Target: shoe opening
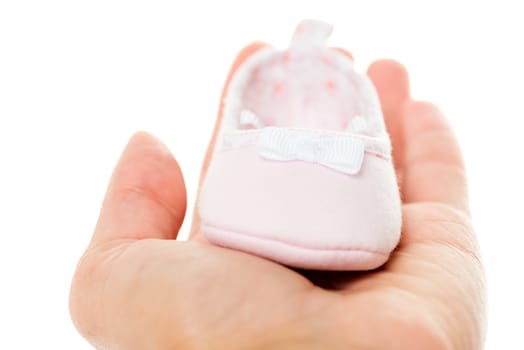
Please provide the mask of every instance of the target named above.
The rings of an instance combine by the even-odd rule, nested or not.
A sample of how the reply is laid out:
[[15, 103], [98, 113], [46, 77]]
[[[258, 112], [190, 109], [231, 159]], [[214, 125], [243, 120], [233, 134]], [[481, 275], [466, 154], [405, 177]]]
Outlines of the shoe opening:
[[325, 46], [325, 42], [332, 29], [326, 22], [304, 21], [297, 27], [289, 48], [282, 50], [270, 48], [263, 49], [251, 56], [237, 71], [226, 95], [224, 117], [227, 129], [234, 130], [260, 129], [267, 127], [286, 127], [347, 132], [373, 137], [381, 137], [385, 130], [379, 101], [373, 85], [367, 76], [356, 71], [352, 59], [345, 53]]

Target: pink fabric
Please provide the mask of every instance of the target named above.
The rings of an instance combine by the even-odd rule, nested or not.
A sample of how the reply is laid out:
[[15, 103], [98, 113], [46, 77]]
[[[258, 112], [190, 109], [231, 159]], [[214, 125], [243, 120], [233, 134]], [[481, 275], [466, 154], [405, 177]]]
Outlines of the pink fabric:
[[356, 117], [360, 119], [360, 123], [366, 123], [361, 133], [376, 137], [380, 133], [379, 126], [372, 120], [367, 120], [371, 111], [366, 99], [367, 88], [365, 78], [361, 77], [353, 68], [348, 59], [344, 67], [339, 66], [335, 56], [338, 54], [326, 49], [312, 52], [308, 51], [304, 52], [291, 49], [277, 53], [253, 71], [243, 96], [243, 107], [257, 116], [259, 123], [258, 127], [269, 126], [277, 126], [282, 127], [297, 126], [316, 129], [343, 130], [352, 129], [352, 122]]
[[349, 267], [354, 270], [369, 270], [381, 265], [388, 259], [389, 254], [384, 254], [362, 250], [352, 249], [330, 249], [308, 248], [302, 247], [288, 242], [270, 239], [260, 236], [256, 236], [229, 230], [225, 230], [209, 225], [204, 224], [202, 228], [206, 233], [207, 238], [216, 244], [250, 253], [273, 260], [280, 263], [295, 267], [307, 269], [334, 270], [345, 270]]
[[209, 170], [200, 197], [200, 212], [203, 224], [202, 230], [208, 239], [216, 244], [228, 246], [298, 267], [330, 269], [371, 269], [383, 264], [398, 242], [400, 231], [400, 199], [391, 162], [371, 155], [366, 155], [361, 171], [358, 175], [347, 175], [334, 172], [322, 166], [299, 161], [281, 162], [268, 161], [257, 156], [254, 146], [217, 153]]
[[295, 267], [332, 270], [363, 270], [376, 268], [386, 261], [399, 240], [401, 225], [401, 208], [394, 170], [390, 156], [390, 142], [386, 132], [376, 92], [368, 78], [356, 72], [351, 62], [347, 57], [323, 46], [332, 29], [328, 24], [316, 21], [304, 21], [298, 28], [288, 50], [254, 54], [237, 70], [226, 93], [223, 118], [217, 144], [200, 194], [199, 210], [202, 222], [201, 231], [211, 243], [247, 252]]

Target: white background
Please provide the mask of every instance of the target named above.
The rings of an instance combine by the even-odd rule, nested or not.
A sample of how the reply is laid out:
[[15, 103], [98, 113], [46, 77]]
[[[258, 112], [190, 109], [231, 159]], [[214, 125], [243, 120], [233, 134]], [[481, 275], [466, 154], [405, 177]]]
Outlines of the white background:
[[[524, 236], [523, 135], [524, 26], [519, 2], [487, 1], [412, 1], [214, 1], [0, 1], [0, 349], [90, 349], [70, 323], [67, 304], [69, 283], [76, 263], [91, 235], [109, 175], [128, 138], [137, 130], [148, 130], [164, 140], [180, 162], [188, 185], [189, 209], [193, 206], [199, 170], [215, 118], [219, 95], [230, 63], [240, 48], [257, 38], [284, 47], [297, 21], [304, 17], [325, 19], [337, 25], [331, 43], [351, 49], [361, 69], [375, 58], [392, 57], [404, 63], [411, 72], [413, 96], [438, 103], [448, 115], [459, 136], [467, 160], [473, 213], [486, 267], [489, 286], [489, 328], [487, 349], [523, 349], [524, 341], [521, 336], [524, 290], [522, 277]], [[189, 219], [182, 228], [183, 235], [187, 234]]]

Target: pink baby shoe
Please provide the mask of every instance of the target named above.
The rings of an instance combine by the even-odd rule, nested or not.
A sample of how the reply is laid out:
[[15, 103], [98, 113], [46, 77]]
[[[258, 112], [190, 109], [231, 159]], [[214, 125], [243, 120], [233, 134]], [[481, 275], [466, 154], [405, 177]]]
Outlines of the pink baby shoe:
[[326, 47], [325, 43], [332, 31], [332, 25], [308, 19], [299, 24], [288, 49], [281, 51], [266, 47], [251, 54], [235, 71], [225, 92], [223, 115], [215, 147], [202, 188], [198, 205], [201, 219], [201, 231], [210, 243], [260, 256], [292, 267], [322, 270], [367, 270], [377, 268], [386, 262], [399, 240], [401, 228], [401, 203], [391, 156], [391, 146], [374, 86], [366, 76], [355, 71], [351, 58], [340, 52]]

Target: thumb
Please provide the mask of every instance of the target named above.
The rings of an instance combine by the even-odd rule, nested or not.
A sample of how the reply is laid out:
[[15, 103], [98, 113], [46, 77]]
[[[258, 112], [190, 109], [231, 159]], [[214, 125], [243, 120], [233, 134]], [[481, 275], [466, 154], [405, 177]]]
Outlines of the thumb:
[[175, 239], [184, 219], [186, 208], [186, 190], [182, 173], [177, 162], [163, 143], [151, 135], [140, 131], [131, 138], [114, 170], [101, 210], [98, 222], [92, 240], [96, 244], [119, 239], [143, 239], [148, 238]]

